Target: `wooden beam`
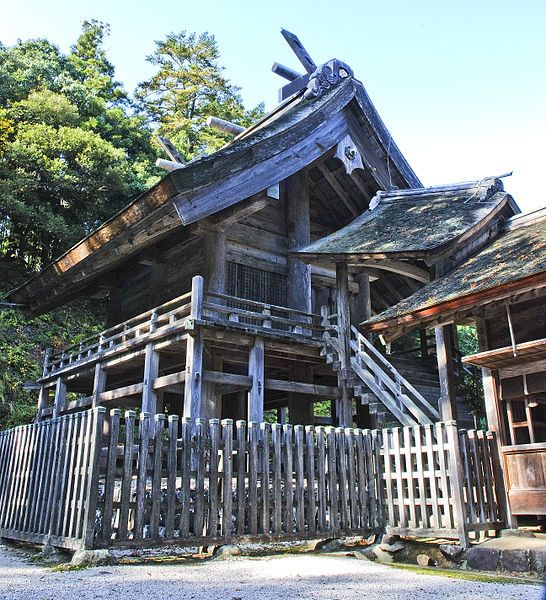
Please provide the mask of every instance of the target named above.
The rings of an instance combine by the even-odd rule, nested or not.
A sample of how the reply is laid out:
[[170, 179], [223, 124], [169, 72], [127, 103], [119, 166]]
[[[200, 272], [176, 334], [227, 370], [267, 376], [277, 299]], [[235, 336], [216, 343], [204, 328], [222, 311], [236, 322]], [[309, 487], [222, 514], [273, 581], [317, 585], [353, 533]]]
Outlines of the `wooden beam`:
[[290, 68], [276, 62], [271, 67], [272, 72], [280, 76], [289, 81], [293, 81], [301, 77], [302, 74]]
[[158, 390], [178, 384], [184, 383], [186, 375], [185, 371], [175, 373], [159, 377], [156, 378], [153, 384], [153, 389]]
[[374, 259], [366, 259], [362, 264], [382, 270], [390, 271], [414, 279], [423, 283], [430, 283], [431, 279], [430, 274], [425, 270], [407, 262], [388, 259], [372, 260]]
[[237, 204], [223, 210], [211, 216], [207, 219], [207, 223], [214, 227], [224, 228], [245, 218], [261, 210], [267, 206], [272, 204], [279, 199], [278, 194], [278, 186], [277, 189], [269, 188], [250, 197]]
[[239, 125], [223, 119], [213, 116], [209, 116], [206, 120], [206, 125], [215, 129], [220, 132], [225, 133], [229, 135], [236, 136], [245, 131], [245, 127]]
[[100, 396], [100, 403], [116, 400], [127, 397], [136, 396], [142, 394], [143, 390], [143, 383], [137, 383], [101, 393]]
[[341, 185], [336, 178], [324, 164], [317, 164], [316, 166], [326, 180], [341, 200], [351, 214], [351, 215], [355, 217], [359, 215], [360, 211], [353, 201]]
[[157, 393], [153, 386], [155, 380], [157, 379], [159, 370], [159, 355], [156, 351], [153, 343], [148, 343], [146, 347], [144, 363], [143, 388], [142, 395], [142, 412], [148, 412], [153, 419], [157, 413]]

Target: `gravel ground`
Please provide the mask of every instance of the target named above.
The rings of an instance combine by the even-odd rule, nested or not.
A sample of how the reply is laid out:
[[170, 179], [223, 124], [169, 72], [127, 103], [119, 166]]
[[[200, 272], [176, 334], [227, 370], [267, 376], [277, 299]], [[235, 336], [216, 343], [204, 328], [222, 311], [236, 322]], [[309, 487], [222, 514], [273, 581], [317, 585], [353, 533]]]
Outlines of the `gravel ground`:
[[17, 551], [0, 546], [0, 599], [58, 600], [69, 599], [81, 600], [102, 598], [110, 600], [150, 599], [233, 600], [289, 599], [304, 598], [308, 600], [425, 599], [513, 599], [540, 600], [543, 593], [540, 586], [474, 582], [404, 571], [341, 555], [282, 555], [254, 558], [234, 558], [201, 562], [191, 562], [166, 565], [127, 565], [111, 567], [98, 567], [75, 571], [57, 572], [24, 559]]

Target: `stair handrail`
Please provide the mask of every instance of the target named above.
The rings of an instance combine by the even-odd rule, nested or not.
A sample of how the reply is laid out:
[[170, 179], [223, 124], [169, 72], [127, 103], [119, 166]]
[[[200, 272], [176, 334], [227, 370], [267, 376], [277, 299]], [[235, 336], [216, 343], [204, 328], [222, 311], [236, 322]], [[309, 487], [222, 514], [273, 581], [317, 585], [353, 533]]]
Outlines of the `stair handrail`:
[[[435, 420], [439, 420], [439, 411], [431, 405], [409, 381], [378, 351], [368, 339], [364, 336], [353, 326], [351, 326], [351, 333], [356, 339], [356, 351], [360, 351], [360, 347], [364, 346], [368, 354], [375, 358], [388, 373], [393, 377], [396, 384], [405, 388], [411, 395], [410, 399], [416, 405], [418, 409], [424, 408]], [[419, 410], [419, 413], [423, 411]], [[417, 416], [422, 416], [419, 414]]]

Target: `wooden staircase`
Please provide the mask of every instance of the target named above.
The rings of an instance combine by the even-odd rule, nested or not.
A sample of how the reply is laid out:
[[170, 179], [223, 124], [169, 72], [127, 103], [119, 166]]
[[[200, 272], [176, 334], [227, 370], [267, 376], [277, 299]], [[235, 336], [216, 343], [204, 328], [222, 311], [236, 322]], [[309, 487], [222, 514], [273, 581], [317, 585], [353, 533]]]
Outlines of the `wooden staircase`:
[[[410, 425], [429, 424], [440, 420], [437, 408], [437, 403], [432, 402], [426, 397], [389, 362], [356, 328], [351, 327], [350, 353], [351, 371], [347, 377], [347, 386], [353, 391], [353, 395], [365, 403], [373, 406], [373, 397], [379, 399], [389, 413], [401, 424], [405, 426]], [[328, 363], [337, 371], [341, 371], [341, 365], [337, 335], [331, 335], [333, 329], [324, 335], [324, 345], [322, 353]]]

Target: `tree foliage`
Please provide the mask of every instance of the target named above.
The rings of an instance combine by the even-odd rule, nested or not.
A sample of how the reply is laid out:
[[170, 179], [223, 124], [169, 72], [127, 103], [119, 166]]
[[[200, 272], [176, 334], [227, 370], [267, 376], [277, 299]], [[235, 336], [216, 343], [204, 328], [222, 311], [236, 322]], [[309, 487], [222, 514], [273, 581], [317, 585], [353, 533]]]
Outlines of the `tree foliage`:
[[186, 158], [190, 159], [200, 154], [216, 150], [227, 142], [230, 137], [204, 126], [206, 118], [210, 115], [218, 117], [246, 126], [257, 120], [264, 112], [263, 103], [251, 110], [246, 110], [237, 87], [224, 77], [223, 70], [219, 63], [220, 53], [214, 36], [207, 33], [197, 34], [184, 31], [168, 35], [164, 40], [156, 42], [156, 50], [147, 59], [158, 71], [148, 80], [140, 84], [136, 94], [142, 113], [157, 126], [158, 133], [169, 138]]
[[11, 48], [0, 47], [0, 255], [23, 258], [32, 269], [42, 267], [122, 207], [133, 197], [153, 182], [154, 151], [150, 138], [151, 133], [142, 118], [134, 115], [126, 93], [114, 79], [114, 68], [107, 59], [102, 45], [109, 28], [101, 22], [84, 22], [82, 33], [67, 56], [48, 40], [34, 40], [19, 42]]

